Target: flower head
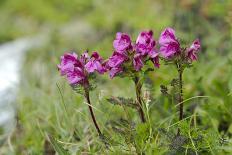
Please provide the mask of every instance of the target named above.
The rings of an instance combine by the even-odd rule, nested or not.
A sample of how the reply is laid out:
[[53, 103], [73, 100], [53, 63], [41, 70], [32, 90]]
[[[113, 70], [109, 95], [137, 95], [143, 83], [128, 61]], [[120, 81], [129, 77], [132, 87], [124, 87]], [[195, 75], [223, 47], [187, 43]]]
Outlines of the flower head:
[[136, 52], [141, 54], [142, 55], [146, 55], [153, 51], [156, 43], [154, 39], [153, 38], [153, 33], [150, 29], [150, 31], [144, 31], [140, 33], [136, 41], [136, 46], [135, 44]]
[[87, 52], [84, 52], [79, 58], [76, 53], [67, 53], [62, 56], [61, 57], [61, 62], [58, 66], [58, 70], [59, 69], [62, 76], [66, 75], [68, 81], [70, 85], [74, 85], [79, 84], [83, 85], [88, 83], [88, 76], [89, 74], [95, 72], [93, 71], [98, 71], [99, 73], [103, 73], [106, 71], [103, 66], [102, 63], [103, 63], [103, 59], [101, 58], [97, 52], [93, 52], [93, 53], [90, 58]]
[[123, 53], [128, 50], [132, 49], [131, 40], [129, 35], [125, 33], [118, 32], [116, 35], [116, 38], [113, 42], [113, 46], [115, 50], [116, 51], [120, 53]]
[[146, 65], [147, 60], [151, 60], [157, 68], [159, 65], [159, 60], [158, 53], [155, 49], [155, 41], [153, 38], [153, 32], [151, 31], [144, 31], [139, 34], [135, 44], [132, 48], [131, 38], [127, 34], [119, 32], [117, 33], [116, 38], [113, 43], [115, 50], [112, 55], [108, 60], [105, 66], [109, 72], [110, 73], [110, 77], [112, 78], [121, 73], [124, 72], [127, 74], [131, 74], [131, 73], [140, 71], [144, 65], [145, 63]]
[[163, 57], [168, 58], [170, 58], [176, 54], [178, 54], [180, 51], [180, 44], [177, 39], [175, 35], [175, 31], [171, 28], [166, 28], [161, 34], [160, 39], [159, 37], [160, 51]]

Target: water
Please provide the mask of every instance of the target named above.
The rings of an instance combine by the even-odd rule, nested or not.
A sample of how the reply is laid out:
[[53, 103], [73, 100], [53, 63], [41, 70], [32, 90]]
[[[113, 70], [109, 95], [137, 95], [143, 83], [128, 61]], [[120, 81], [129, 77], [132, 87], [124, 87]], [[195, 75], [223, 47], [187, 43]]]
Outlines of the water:
[[22, 65], [24, 54], [25, 56], [26, 51], [32, 47], [37, 46], [41, 44], [42, 37], [38, 37], [34, 38], [24, 38], [0, 45], [0, 99], [0, 126], [2, 130], [3, 128], [5, 135], [6, 135], [11, 132], [13, 128], [15, 125], [15, 101], [18, 89], [20, 78], [20, 70]]

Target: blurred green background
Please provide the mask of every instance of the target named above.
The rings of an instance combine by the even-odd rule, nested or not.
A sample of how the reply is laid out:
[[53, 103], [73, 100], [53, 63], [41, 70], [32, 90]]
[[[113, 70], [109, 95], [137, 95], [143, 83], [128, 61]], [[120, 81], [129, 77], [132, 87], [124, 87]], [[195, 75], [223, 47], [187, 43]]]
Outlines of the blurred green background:
[[[0, 43], [5, 43], [23, 37], [42, 35], [49, 39], [40, 47], [33, 48], [27, 53], [21, 73], [21, 82], [17, 100], [17, 127], [12, 134], [10, 140], [11, 144], [3, 143], [0, 150], [0, 154], [43, 154], [50, 147], [47, 143], [45, 133], [51, 134], [58, 138], [71, 152], [77, 152], [98, 153], [100, 145], [96, 146], [99, 142], [94, 136], [94, 130], [88, 115], [87, 106], [83, 104], [83, 98], [73, 92], [65, 80], [58, 73], [56, 66], [59, 62], [59, 57], [66, 51], [75, 50], [78, 54], [87, 49], [91, 51], [96, 50], [105, 58], [112, 54], [112, 42], [115, 37], [115, 33], [119, 31], [129, 33], [135, 41], [140, 31], [150, 29], [154, 31], [156, 41], [164, 27], [173, 27], [176, 31], [177, 35], [184, 44], [188, 45], [196, 38], [200, 38], [202, 45], [202, 50], [199, 56], [199, 61], [194, 63], [194, 67], [185, 71], [184, 76], [184, 95], [185, 99], [196, 96], [210, 96], [206, 99], [197, 98], [186, 103], [186, 113], [192, 115], [187, 109], [193, 109], [201, 119], [199, 126], [211, 128], [216, 132], [225, 134], [231, 138], [232, 132], [232, 51], [232, 0], [226, 0], [135, 0], [35, 0], [0, 0]], [[91, 96], [95, 106], [99, 109], [95, 111], [102, 128], [108, 120], [125, 117], [125, 113], [121, 107], [111, 105], [104, 99], [112, 95], [115, 96], [134, 97], [134, 85], [130, 80], [117, 78], [110, 80], [107, 74], [102, 77], [98, 77], [98, 86]], [[150, 92], [156, 100], [155, 104], [151, 108], [150, 116], [154, 126], [175, 114], [175, 107], [168, 102], [160, 93], [160, 84], [168, 84], [177, 74], [174, 68], [161, 64], [160, 68], [149, 74], [151, 89], [144, 87], [144, 89]], [[132, 116], [138, 120], [137, 116], [130, 110]], [[64, 105], [66, 105], [67, 112], [65, 112]], [[106, 132], [111, 133], [105, 127]]]

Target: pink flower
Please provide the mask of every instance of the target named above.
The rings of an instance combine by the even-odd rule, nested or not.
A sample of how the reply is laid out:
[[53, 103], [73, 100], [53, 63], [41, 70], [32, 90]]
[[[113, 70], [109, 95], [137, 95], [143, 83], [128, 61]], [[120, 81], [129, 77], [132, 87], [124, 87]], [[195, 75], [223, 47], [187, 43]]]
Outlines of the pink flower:
[[159, 63], [159, 54], [156, 50], [152, 50], [149, 54], [149, 56], [155, 67], [159, 68], [160, 64]]
[[125, 33], [118, 32], [116, 35], [116, 38], [113, 42], [113, 46], [117, 52], [122, 53], [123, 53], [128, 50], [132, 49], [131, 40], [129, 35]]
[[71, 71], [66, 74], [67, 78], [68, 81], [70, 85], [81, 84], [88, 82], [87, 81], [86, 76], [83, 69], [78, 67], [75, 67], [73, 71]]
[[115, 76], [123, 71], [122, 67], [118, 66], [120, 67], [115, 67], [110, 69], [109, 74], [110, 74], [110, 78], [116, 77]]
[[72, 71], [74, 70], [74, 66], [80, 64], [77, 60], [77, 55], [74, 53], [65, 53], [62, 57], [61, 55], [60, 61], [61, 59], [61, 63], [58, 65], [58, 69], [60, 70], [61, 75], [65, 75], [67, 72]]
[[105, 65], [105, 67], [108, 71], [109, 69], [110, 77], [111, 78], [112, 78], [118, 74], [122, 72], [122, 67], [121, 67], [124, 62], [128, 60], [128, 59], [127, 55], [115, 51], [113, 54], [108, 60]]
[[98, 71], [98, 73], [102, 74], [106, 71], [104, 67], [102, 66], [103, 60], [97, 52], [93, 52], [91, 57], [89, 61], [85, 64], [85, 67], [88, 73], [93, 73], [94, 71]]
[[160, 39], [159, 37], [160, 51], [163, 57], [168, 58], [170, 58], [176, 54], [178, 54], [180, 51], [180, 45], [175, 35], [175, 31], [171, 28], [166, 28], [161, 34]]
[[105, 66], [104, 64], [104, 67], [109, 71], [110, 75], [111, 79], [112, 78], [121, 73], [125, 70], [129, 75], [131, 72], [140, 71], [146, 62], [147, 60], [151, 60], [157, 68], [158, 66], [159, 68], [159, 61], [158, 53], [155, 49], [155, 41], [153, 38], [153, 32], [151, 31], [144, 31], [139, 34], [136, 43], [132, 48], [132, 45], [131, 40], [128, 34], [118, 32], [116, 36], [116, 38], [113, 43], [115, 50], [113, 54], [108, 60]]
[[[155, 49], [156, 42], [155, 41], [153, 38], [153, 33], [150, 29], [150, 31], [144, 31], [140, 33], [136, 41], [136, 46], [135, 44], [136, 52], [143, 56], [143, 60], [140, 55], [139, 58], [140, 58], [139, 60], [137, 56], [135, 60], [137, 60], [137, 65], [138, 66], [134, 65], [137, 71], [141, 69], [143, 65], [142, 66], [143, 62], [142, 61], [146, 60], [146, 56], [148, 56], [152, 61], [156, 67], [159, 67], [159, 58], [158, 56], [159, 54]], [[135, 62], [134, 63], [135, 65]]]
[[82, 65], [87, 63], [88, 62], [90, 58], [89, 59], [88, 51], [85, 51], [85, 52], [81, 54], [80, 59], [79, 59], [82, 64]]
[[193, 61], [198, 59], [197, 54], [199, 51], [201, 46], [200, 43], [199, 39], [196, 39], [192, 44], [190, 47], [190, 48], [187, 49], [187, 55], [190, 60]]
[[157, 55], [156, 57], [155, 57], [151, 59], [155, 67], [159, 68], [160, 67], [159, 58]]
[[108, 62], [108, 66], [111, 67], [118, 67], [119, 66], [127, 60], [127, 56], [124, 54], [122, 54], [118, 52], [114, 52], [112, 56], [109, 58]]
[[139, 54], [136, 54], [133, 59], [133, 64], [136, 71], [142, 70], [140, 69], [142, 68], [144, 64], [143, 63], [143, 56]]
[[146, 55], [150, 53], [152, 51], [153, 51], [154, 48], [156, 43], [154, 39], [153, 38], [153, 33], [150, 29], [150, 31], [144, 31], [140, 33], [136, 41], [136, 46], [135, 44], [136, 52], [141, 54], [142, 55]]
[[78, 58], [77, 54], [73, 53], [67, 53], [62, 56], [61, 57], [61, 62], [58, 66], [58, 70], [59, 69], [62, 76], [66, 75], [68, 81], [70, 85], [82, 84], [80, 85], [88, 84], [88, 78], [89, 74], [95, 72], [93, 71], [97, 71], [102, 74], [103, 73], [106, 71], [102, 64], [103, 64], [103, 60], [96, 51], [92, 53], [91, 58], [89, 57], [87, 52], [85, 52]]

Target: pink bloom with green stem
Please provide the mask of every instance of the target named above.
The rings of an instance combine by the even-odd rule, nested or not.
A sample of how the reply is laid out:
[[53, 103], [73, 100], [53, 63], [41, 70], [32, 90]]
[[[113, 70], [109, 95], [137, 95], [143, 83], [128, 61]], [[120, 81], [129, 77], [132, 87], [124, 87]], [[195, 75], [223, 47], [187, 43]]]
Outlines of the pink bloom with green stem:
[[90, 88], [89, 77], [90, 79], [90, 74], [92, 74], [96, 71], [101, 74], [102, 74], [106, 71], [103, 64], [103, 60], [99, 55], [97, 52], [93, 52], [93, 54], [89, 57], [87, 52], [84, 52], [79, 58], [76, 53], [66, 53], [62, 56], [61, 57], [61, 61], [59, 65], [58, 64], [58, 68], [62, 76], [66, 76], [69, 83], [74, 88], [79, 85], [83, 87], [84, 91], [84, 95], [88, 104], [89, 109], [91, 116], [92, 120], [99, 135], [100, 137], [102, 134], [97, 123], [95, 116], [92, 109], [89, 94]]
[[83, 84], [87, 82], [88, 80], [88, 75], [96, 71], [101, 74], [102, 74], [106, 71], [102, 64], [103, 64], [103, 60], [99, 55], [97, 52], [93, 52], [91, 56], [92, 57], [89, 57], [87, 52], [85, 52], [78, 58], [77, 54], [73, 53], [66, 53], [62, 56], [61, 57], [61, 62], [58, 66], [58, 68], [60, 71], [62, 76], [66, 75], [67, 79], [71, 85], [79, 84]]
[[[182, 48], [175, 34], [175, 31], [171, 28], [166, 28], [161, 34], [159, 39], [160, 49], [161, 55], [165, 58], [163, 59], [169, 62], [169, 64], [175, 64], [176, 68], [178, 72], [178, 88], [179, 93], [178, 102], [177, 100], [179, 107], [179, 120], [182, 120], [184, 117], [183, 111], [184, 107], [183, 100], [183, 74], [184, 70], [186, 67], [191, 65], [192, 61], [197, 60], [197, 53], [199, 52], [200, 48], [200, 42], [197, 38], [189, 48], [183, 47]], [[180, 128], [178, 128], [178, 131], [177, 133], [179, 136], [180, 132]]]
[[137, 100], [139, 108], [138, 111], [140, 115], [142, 122], [146, 121], [144, 113], [142, 108], [143, 106], [141, 94], [141, 90], [142, 86], [141, 79], [142, 78], [140, 72], [142, 72], [142, 69], [149, 59], [156, 66], [154, 67], [159, 67], [159, 58], [158, 53], [155, 49], [156, 42], [153, 38], [153, 32], [151, 31], [144, 31], [139, 34], [139, 35], [135, 43], [136, 44], [132, 44], [131, 39], [129, 35], [125, 33], [118, 32], [115, 39], [113, 43], [114, 49], [113, 55], [109, 58], [106, 64], [106, 67], [109, 72], [111, 78], [114, 78], [115, 76], [122, 75], [132, 77], [132, 78], [135, 83], [136, 92]]

